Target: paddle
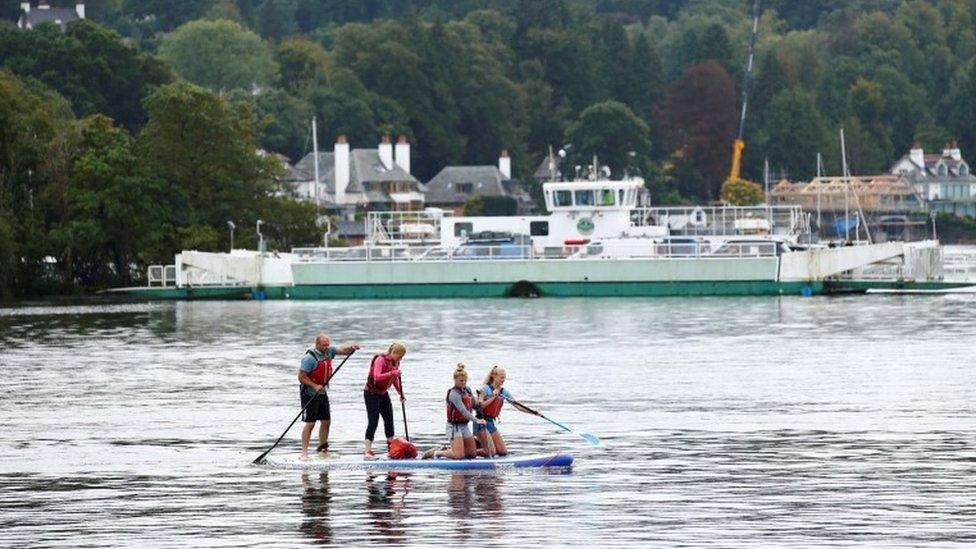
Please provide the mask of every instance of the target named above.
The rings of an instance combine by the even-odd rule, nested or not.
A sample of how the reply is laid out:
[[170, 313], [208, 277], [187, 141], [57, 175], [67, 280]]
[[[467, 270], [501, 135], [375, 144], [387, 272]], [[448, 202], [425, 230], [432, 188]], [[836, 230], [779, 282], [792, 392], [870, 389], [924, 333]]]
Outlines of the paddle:
[[403, 417], [405, 437], [408, 441], [410, 441], [409, 432], [408, 432], [406, 415], [405, 408], [405, 401], [401, 400], [402, 413]]
[[405, 438], [409, 443], [410, 439], [409, 434], [407, 426], [407, 421], [405, 407], [405, 401], [403, 397], [402, 388], [402, 375], [399, 380], [399, 384], [401, 399], [401, 404], [404, 427]]
[[600, 445], [600, 439], [594, 435], [589, 433], [579, 433], [562, 424], [519, 402], [507, 397], [501, 396], [506, 400], [512, 404], [522, 408], [531, 414], [542, 418], [566, 431], [574, 434], [582, 438], [592, 445], [596, 446]]
[[[252, 462], [255, 464], [260, 464], [264, 463], [266, 457], [281, 441], [294, 424], [298, 421], [304, 411], [321, 391], [321, 389], [302, 408], [299, 413], [275, 442], [275, 443]], [[326, 381], [322, 388], [328, 385], [329, 381], [334, 377], [349, 358], [355, 353], [355, 349], [344, 357], [337, 368], [332, 373]]]

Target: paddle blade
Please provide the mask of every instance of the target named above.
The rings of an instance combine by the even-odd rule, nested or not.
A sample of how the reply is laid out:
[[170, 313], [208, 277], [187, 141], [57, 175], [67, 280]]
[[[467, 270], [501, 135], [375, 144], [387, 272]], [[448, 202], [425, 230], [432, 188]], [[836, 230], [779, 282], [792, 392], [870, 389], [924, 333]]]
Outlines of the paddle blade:
[[599, 446], [601, 443], [600, 439], [596, 436], [592, 434], [588, 433], [581, 433], [580, 436], [589, 443], [594, 446]]

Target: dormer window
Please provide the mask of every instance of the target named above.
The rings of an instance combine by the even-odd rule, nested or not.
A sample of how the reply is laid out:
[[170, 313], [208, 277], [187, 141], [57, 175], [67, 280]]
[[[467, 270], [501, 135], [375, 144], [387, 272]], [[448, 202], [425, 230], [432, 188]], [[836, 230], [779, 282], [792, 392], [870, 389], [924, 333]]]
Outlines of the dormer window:
[[455, 183], [454, 185], [456, 193], [462, 193], [467, 194], [473, 192], [473, 183]]
[[943, 164], [939, 164], [937, 170], [938, 176], [942, 177], [946, 177], [947, 175], [947, 169], [945, 165]]

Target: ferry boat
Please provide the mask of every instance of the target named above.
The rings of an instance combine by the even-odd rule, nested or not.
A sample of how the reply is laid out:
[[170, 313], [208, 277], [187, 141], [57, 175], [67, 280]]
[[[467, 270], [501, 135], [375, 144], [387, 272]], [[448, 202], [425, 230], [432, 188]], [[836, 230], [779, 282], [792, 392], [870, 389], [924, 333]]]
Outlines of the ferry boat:
[[[467, 218], [434, 208], [419, 212], [370, 212], [365, 220], [365, 245], [347, 248], [299, 248], [287, 253], [241, 250], [224, 253], [182, 251], [172, 266], [150, 268], [150, 287], [125, 290], [148, 298], [259, 298], [325, 299], [543, 296], [811, 295], [839, 291], [864, 291], [870, 287], [928, 285], [952, 285], [941, 281], [941, 250], [937, 242], [828, 245], [817, 243], [811, 233], [810, 216], [793, 206], [722, 207], [652, 207], [640, 205], [645, 187], [641, 178], [549, 182], [543, 185], [547, 215]], [[878, 265], [905, 264], [908, 256], [912, 265], [930, 266], [925, 273], [900, 272], [898, 280], [873, 279], [866, 285], [850, 277]]]

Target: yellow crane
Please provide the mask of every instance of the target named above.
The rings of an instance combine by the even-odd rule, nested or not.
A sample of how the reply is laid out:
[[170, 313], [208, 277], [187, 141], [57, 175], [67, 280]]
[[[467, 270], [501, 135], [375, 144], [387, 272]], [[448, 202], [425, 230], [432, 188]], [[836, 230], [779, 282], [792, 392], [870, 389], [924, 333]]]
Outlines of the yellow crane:
[[755, 0], [753, 12], [753, 24], [751, 36], [748, 49], [748, 54], [746, 68], [742, 90], [742, 104], [737, 137], [733, 143], [731, 168], [729, 175], [729, 180], [740, 180], [741, 162], [742, 154], [745, 147], [744, 136], [744, 128], [746, 117], [748, 102], [748, 94], [751, 81], [751, 77], [753, 65], [755, 45], [757, 37], [760, 12], [760, 0]]

